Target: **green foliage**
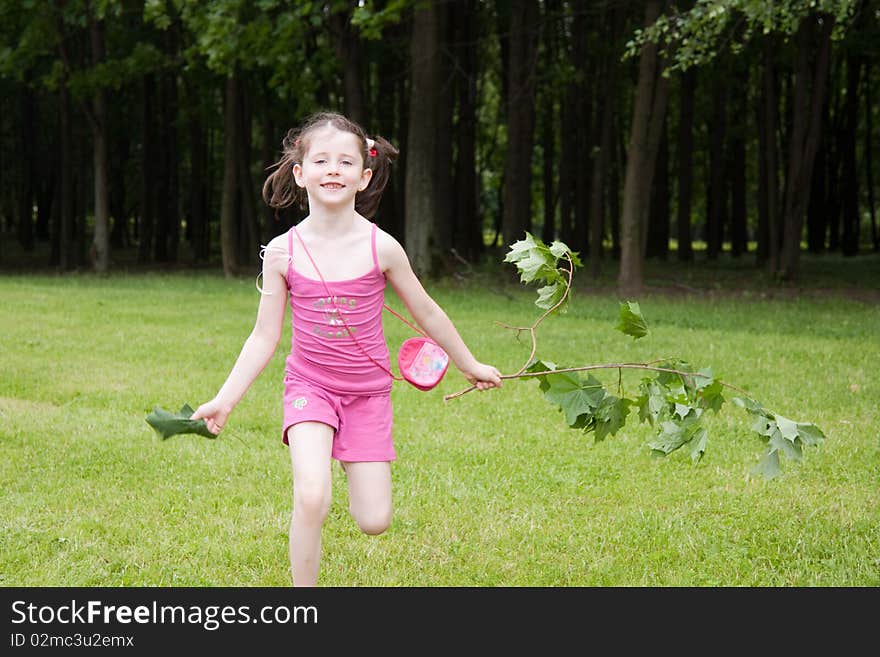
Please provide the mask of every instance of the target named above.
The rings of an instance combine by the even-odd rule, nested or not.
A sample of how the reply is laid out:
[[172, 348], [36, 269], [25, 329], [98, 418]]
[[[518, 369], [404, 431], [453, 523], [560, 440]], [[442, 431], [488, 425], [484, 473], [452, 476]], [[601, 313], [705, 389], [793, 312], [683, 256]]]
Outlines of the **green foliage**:
[[[616, 433], [625, 425], [631, 406], [638, 410], [638, 419], [655, 429], [655, 438], [647, 444], [656, 456], [666, 456], [686, 446], [694, 463], [701, 460], [707, 449], [708, 430], [705, 424], [705, 410], [720, 412], [724, 402], [723, 388], [729, 385], [716, 378], [710, 368], [695, 369], [684, 360], [666, 359], [653, 364], [633, 363], [576, 366], [558, 366], [552, 362], [533, 359], [519, 376], [538, 378], [540, 389], [547, 400], [559, 408], [569, 426], [587, 433], [594, 432], [596, 443]], [[796, 422], [770, 412], [750, 397], [744, 396], [733, 400], [755, 417], [752, 428], [766, 443], [766, 452], [753, 472], [769, 480], [780, 474], [779, 453], [797, 462], [802, 458], [802, 445], [818, 445], [824, 438], [822, 431], [812, 423]], [[516, 264], [522, 282], [544, 281], [549, 285], [539, 291], [538, 307], [549, 308], [547, 315], [557, 308], [549, 300], [565, 301], [571, 284], [557, 266], [559, 258], [567, 256], [573, 264], [568, 276], [579, 263], [564, 244], [557, 242], [548, 247], [527, 232], [526, 238], [512, 245], [504, 261]], [[618, 395], [612, 394], [603, 383], [590, 374], [585, 379], [579, 372], [593, 369], [619, 369], [621, 380], [623, 369], [638, 369], [652, 373], [640, 380], [637, 396], [627, 397], [620, 382]], [[619, 303], [618, 330], [637, 339], [648, 335], [648, 327], [637, 301]]]
[[825, 435], [815, 424], [798, 422], [770, 412], [755, 400], [745, 397], [735, 397], [732, 401], [737, 405], [747, 410], [754, 418], [752, 428], [767, 444], [767, 452], [759, 464], [755, 467], [754, 472], [761, 474], [767, 478], [773, 478], [779, 474], [779, 452], [791, 460], [800, 461], [802, 457], [802, 449], [804, 445], [816, 446], [825, 440]]
[[736, 53], [757, 33], [766, 34], [773, 32], [787, 37], [793, 34], [805, 18], [813, 15], [819, 20], [835, 20], [833, 39], [841, 39], [853, 17], [858, 0], [780, 0], [773, 2], [758, 0], [697, 0], [691, 9], [661, 15], [653, 25], [635, 30], [632, 39], [626, 43], [624, 59], [636, 56], [644, 44], [652, 42], [661, 46], [668, 57], [664, 74], [706, 64], [713, 60], [723, 47], [729, 47]]
[[[525, 239], [515, 242], [511, 247], [504, 261], [514, 263], [520, 274], [520, 279], [522, 283], [542, 282], [547, 284], [538, 290], [538, 298], [535, 303], [538, 307], [548, 310], [560, 304], [560, 310], [564, 313], [566, 303], [570, 297], [570, 278], [575, 268], [583, 265], [575, 252], [571, 251], [567, 245], [560, 241], [554, 241], [549, 247], [539, 239], [527, 232]], [[561, 259], [568, 260], [570, 269], [560, 269], [558, 265]]]
[[400, 23], [405, 12], [414, 6], [417, 10], [420, 3], [416, 0], [391, 0], [378, 4], [373, 0], [365, 0], [356, 7], [352, 13], [351, 24], [359, 29], [362, 37], [372, 40], [377, 40], [381, 38], [384, 29], [388, 26]]
[[620, 320], [616, 328], [622, 332], [636, 339], [643, 337], [648, 333], [646, 321], [642, 315], [638, 302], [630, 301], [620, 303]]

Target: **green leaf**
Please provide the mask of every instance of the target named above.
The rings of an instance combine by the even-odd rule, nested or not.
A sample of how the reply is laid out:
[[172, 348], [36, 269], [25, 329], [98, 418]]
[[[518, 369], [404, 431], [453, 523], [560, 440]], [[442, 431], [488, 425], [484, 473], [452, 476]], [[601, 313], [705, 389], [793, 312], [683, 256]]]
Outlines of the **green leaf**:
[[565, 243], [557, 240], [552, 243], [549, 248], [552, 255], [558, 260], [565, 257], [566, 253], [572, 260], [574, 267], [580, 267], [583, 263], [579, 258], [577, 252], [573, 252]]
[[[543, 361], [539, 359], [535, 359], [528, 365], [524, 371], [524, 373], [534, 374], [538, 373], [549, 372], [557, 369], [556, 364], [548, 361]], [[538, 376], [539, 386], [542, 392], [546, 392], [549, 388], [549, 384], [546, 379], [546, 377]]]
[[593, 415], [595, 418], [595, 424], [593, 428], [595, 431], [595, 439], [597, 442], [603, 440], [609, 434], [614, 435], [620, 428], [624, 426], [629, 411], [629, 407], [633, 404], [632, 400], [624, 398], [619, 398], [610, 394], [606, 394], [602, 399], [595, 411]]
[[538, 290], [538, 298], [535, 302], [535, 306], [548, 310], [561, 301], [566, 291], [566, 287], [564, 283], [559, 282], [554, 284], [543, 287]]
[[646, 322], [641, 313], [638, 302], [631, 301], [620, 302], [619, 323], [615, 328], [626, 334], [638, 339], [647, 335], [648, 331]]
[[766, 412], [764, 408], [760, 403], [753, 399], [745, 397], [734, 397], [732, 400], [735, 404], [745, 409], [751, 413], [764, 413]]
[[661, 422], [661, 428], [656, 440], [649, 443], [649, 447], [656, 452], [667, 455], [678, 449], [688, 441], [686, 427], [670, 420]]
[[755, 467], [750, 471], [754, 474], [762, 476], [765, 480], [771, 480], [780, 474], [781, 470], [780, 471], [778, 452], [774, 450], [767, 453]]
[[776, 424], [782, 436], [787, 440], [793, 442], [799, 437], [799, 431], [797, 423], [787, 418], [777, 415], [775, 417]]
[[693, 463], [700, 461], [706, 450], [708, 439], [708, 433], [705, 427], [700, 426], [694, 434], [691, 440], [692, 446], [690, 454]]
[[644, 379], [640, 387], [642, 394], [636, 401], [639, 412], [640, 421], [647, 421], [653, 427], [667, 407], [667, 402], [665, 394], [665, 388], [659, 385], [656, 381], [649, 379]]
[[819, 445], [825, 438], [824, 434], [814, 423], [798, 423], [799, 435], [804, 444], [812, 446]]
[[[567, 256], [571, 258], [573, 267], [581, 266], [580, 260], [564, 243], [556, 241], [549, 247], [527, 231], [524, 239], [514, 242], [510, 247], [504, 261], [514, 263], [518, 270], [522, 283], [542, 282], [547, 285], [540, 289], [536, 305], [546, 310], [551, 309], [564, 299], [569, 288], [569, 268], [561, 269], [557, 266], [559, 259]], [[564, 312], [564, 304], [558, 309]]]
[[178, 413], [174, 414], [158, 406], [154, 407], [154, 411], [145, 417], [146, 421], [163, 440], [173, 435], [191, 433], [201, 435], [213, 439], [217, 436], [209, 430], [204, 419], [192, 420], [190, 419], [194, 411], [186, 402]]
[[556, 258], [552, 254], [547, 246], [527, 232], [525, 239], [518, 241], [511, 245], [508, 253], [504, 261], [514, 263], [519, 271], [522, 283], [529, 283], [539, 279], [547, 282], [551, 282], [560, 276], [555, 267]]
[[719, 381], [716, 380], [701, 389], [701, 395], [706, 409], [715, 411], [717, 413], [719, 412], [724, 402], [723, 391], [723, 384]]
[[768, 445], [771, 450], [775, 450], [783, 453], [786, 457], [795, 461], [800, 461], [802, 457], [802, 451], [799, 443], [795, 443], [784, 437], [782, 433], [778, 430], [773, 433], [768, 442]]
[[572, 426], [578, 422], [579, 417], [585, 414], [591, 415], [605, 395], [604, 386], [597, 380], [591, 376], [584, 380], [575, 373], [571, 372], [557, 374], [550, 374], [546, 375], [547, 388], [544, 392], [546, 398], [559, 406], [565, 415], [567, 423]]

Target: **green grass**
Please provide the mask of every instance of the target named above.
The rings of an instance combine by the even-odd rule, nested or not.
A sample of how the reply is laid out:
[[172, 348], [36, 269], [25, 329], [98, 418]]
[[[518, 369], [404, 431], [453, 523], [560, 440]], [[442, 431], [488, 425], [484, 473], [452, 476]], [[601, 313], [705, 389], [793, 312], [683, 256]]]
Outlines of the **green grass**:
[[[709, 422], [709, 449], [696, 466], [685, 453], [655, 459], [647, 446], [650, 429], [634, 420], [604, 443], [569, 428], [532, 381], [507, 381], [503, 390], [470, 394], [446, 403], [442, 396], [467, 386], [459, 373], [451, 370], [440, 387], [426, 394], [396, 382], [393, 394], [398, 461], [393, 465], [395, 517], [390, 530], [380, 537], [363, 536], [348, 515], [344, 475], [334, 467], [334, 501], [323, 534], [322, 585], [358, 586], [880, 586], [880, 392], [880, 310], [877, 303], [845, 291], [877, 292], [876, 259], [862, 259], [849, 273], [817, 271], [824, 292], [805, 285], [778, 288], [729, 262], [673, 279], [673, 267], [649, 265], [648, 277], [660, 287], [638, 299], [652, 333], [637, 342], [614, 330], [618, 301], [610, 286], [610, 273], [593, 285], [581, 274], [570, 312], [547, 320], [539, 330], [538, 357], [572, 366], [679, 356], [744, 389], [782, 416], [818, 424], [828, 438], [820, 447], [806, 449], [801, 464], [783, 460], [783, 475], [769, 483], [748, 474], [764, 450], [744, 411], [728, 403]], [[286, 536], [292, 502], [289, 455], [280, 440], [282, 371], [289, 343], [289, 327], [275, 356], [233, 415], [219, 440], [184, 435], [160, 441], [143, 420], [155, 404], [175, 411], [185, 400], [194, 406], [212, 396], [223, 381], [253, 323], [258, 297], [252, 280], [229, 280], [210, 274], [153, 274], [110, 277], [37, 275], [0, 277], [0, 486], [0, 585], [11, 586], [284, 586], [290, 583]], [[493, 322], [528, 325], [538, 316], [534, 291], [509, 284], [509, 275], [481, 272], [464, 281], [452, 279], [426, 283], [478, 357], [513, 373], [528, 355], [529, 346]], [[386, 315], [386, 331], [393, 350], [409, 332], [406, 326]], [[624, 373], [624, 387], [634, 390], [639, 373]], [[616, 372], [601, 371], [605, 381], [616, 381]]]

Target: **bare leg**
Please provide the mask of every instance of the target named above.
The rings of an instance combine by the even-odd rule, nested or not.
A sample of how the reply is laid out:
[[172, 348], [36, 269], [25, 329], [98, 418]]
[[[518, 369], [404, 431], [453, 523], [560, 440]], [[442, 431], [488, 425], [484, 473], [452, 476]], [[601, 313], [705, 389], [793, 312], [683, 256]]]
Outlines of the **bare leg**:
[[386, 530], [390, 524], [392, 513], [392, 497], [391, 470], [389, 462], [345, 462], [343, 466], [346, 472], [349, 486], [350, 512], [360, 528], [365, 533], [373, 535], [380, 534]]
[[321, 532], [323, 523], [329, 511], [332, 493], [331, 451], [334, 429], [326, 424], [315, 422], [303, 422], [293, 426], [287, 431], [293, 472], [293, 510], [291, 518], [289, 541], [289, 550], [292, 578], [295, 586], [315, 586], [317, 582], [321, 552]]

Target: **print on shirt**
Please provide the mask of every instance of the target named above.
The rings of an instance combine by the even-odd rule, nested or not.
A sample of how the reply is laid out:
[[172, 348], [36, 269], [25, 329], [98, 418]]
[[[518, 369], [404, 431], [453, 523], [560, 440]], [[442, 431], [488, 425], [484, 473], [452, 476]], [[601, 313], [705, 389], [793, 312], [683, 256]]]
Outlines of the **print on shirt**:
[[[357, 303], [356, 299], [337, 296], [318, 298], [312, 306], [323, 313], [325, 325], [314, 324], [313, 330], [316, 335], [332, 339], [345, 337], [349, 335], [343, 316], [353, 310]], [[352, 335], [356, 332], [356, 327], [349, 327]]]

